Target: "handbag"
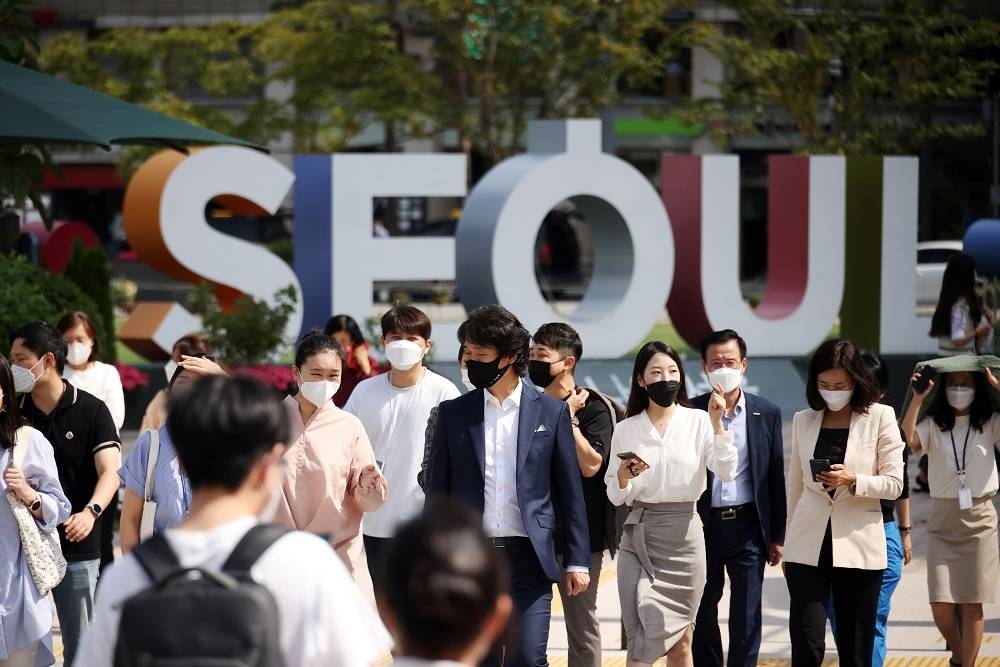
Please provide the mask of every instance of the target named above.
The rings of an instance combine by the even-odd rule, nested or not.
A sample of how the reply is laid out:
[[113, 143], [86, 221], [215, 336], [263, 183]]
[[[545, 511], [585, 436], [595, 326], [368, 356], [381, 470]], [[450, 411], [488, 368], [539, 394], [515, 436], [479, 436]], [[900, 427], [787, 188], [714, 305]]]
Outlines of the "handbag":
[[159, 453], [159, 437], [157, 429], [151, 429], [150, 434], [150, 446], [146, 470], [143, 507], [140, 524], [140, 541], [144, 541], [154, 534], [154, 522], [158, 504], [152, 499], [154, 490], [154, 475]]
[[[26, 562], [35, 584], [40, 593], [44, 596], [62, 580], [66, 572], [67, 563], [62, 553], [57, 531], [45, 532], [39, 526], [29, 508], [22, 503], [12, 491], [8, 490], [6, 496], [18, 528]], [[26, 427], [22, 427], [16, 433], [15, 444], [12, 454], [12, 460], [15, 466], [20, 467], [24, 460], [28, 433]]]

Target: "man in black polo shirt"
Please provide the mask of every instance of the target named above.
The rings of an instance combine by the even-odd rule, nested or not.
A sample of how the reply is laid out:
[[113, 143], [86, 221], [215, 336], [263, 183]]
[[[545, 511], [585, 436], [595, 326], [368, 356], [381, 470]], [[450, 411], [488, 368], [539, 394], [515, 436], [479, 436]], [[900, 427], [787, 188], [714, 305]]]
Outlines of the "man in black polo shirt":
[[52, 445], [61, 484], [72, 506], [72, 515], [59, 529], [61, 546], [68, 565], [65, 578], [53, 591], [64, 647], [64, 664], [71, 667], [79, 641], [91, 621], [100, 559], [100, 532], [94, 524], [117, 492], [120, 484], [118, 473], [121, 463], [121, 443], [110, 413], [104, 402], [61, 379], [68, 348], [57, 329], [45, 322], [36, 321], [20, 327], [11, 334], [11, 358], [16, 390], [22, 394], [21, 411], [34, 427], [43, 433]]
[[600, 625], [597, 615], [597, 596], [604, 549], [614, 549], [613, 535], [608, 535], [605, 527], [609, 503], [604, 481], [614, 424], [609, 406], [597, 392], [577, 387], [574, 378], [575, 365], [582, 356], [582, 343], [577, 331], [561, 322], [542, 325], [533, 336], [529, 367], [529, 379], [549, 396], [566, 402], [569, 410], [586, 506], [592, 558], [590, 573], [591, 585], [582, 594], [567, 597], [563, 581], [558, 582], [563, 605], [568, 637], [568, 667], [600, 667], [602, 659]]

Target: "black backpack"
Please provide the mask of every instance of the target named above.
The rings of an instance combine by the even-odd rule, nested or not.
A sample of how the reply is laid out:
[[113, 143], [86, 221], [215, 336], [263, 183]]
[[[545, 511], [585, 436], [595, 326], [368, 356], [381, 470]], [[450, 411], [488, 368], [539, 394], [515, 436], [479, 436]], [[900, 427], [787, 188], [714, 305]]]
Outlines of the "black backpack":
[[287, 528], [269, 525], [256, 525], [240, 540], [220, 571], [201, 567], [183, 568], [163, 535], [156, 534], [132, 552], [153, 583], [151, 587], [127, 599], [122, 606], [114, 663], [116, 667], [160, 666], [211, 667], [284, 667], [279, 638], [279, 615], [277, 605], [270, 591], [251, 579], [249, 571], [261, 555], [278, 539], [289, 532]]

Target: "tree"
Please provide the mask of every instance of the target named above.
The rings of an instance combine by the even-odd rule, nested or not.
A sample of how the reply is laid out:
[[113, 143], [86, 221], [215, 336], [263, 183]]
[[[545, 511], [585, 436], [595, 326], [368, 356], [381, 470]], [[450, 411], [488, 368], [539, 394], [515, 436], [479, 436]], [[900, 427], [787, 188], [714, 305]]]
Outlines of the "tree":
[[73, 283], [94, 301], [97, 310], [87, 312], [93, 322], [99, 320], [104, 324], [98, 328], [104, 332], [104, 337], [100, 338], [101, 360], [111, 362], [117, 359], [114, 334], [116, 330], [114, 318], [111, 288], [111, 269], [104, 251], [100, 246], [86, 247], [76, 240], [71, 249], [70, 258], [63, 272], [63, 277]]
[[520, 149], [527, 123], [531, 118], [590, 117], [619, 98], [617, 83], [625, 75], [636, 81], [656, 77], [663, 54], [649, 51], [644, 40], [650, 32], [663, 31], [663, 17], [672, 3], [652, 0], [554, 0], [542, 3], [495, 0], [406, 0], [402, 8], [412, 16], [414, 33], [431, 37], [431, 59], [436, 77], [434, 116], [441, 127], [457, 129], [464, 151], [479, 150], [492, 164]]
[[858, 0], [735, 0], [725, 3], [738, 13], [743, 29], [737, 33], [704, 23], [693, 26], [693, 44], [703, 46], [720, 59], [728, 74], [717, 99], [697, 101], [686, 116], [713, 126], [719, 138], [789, 124], [797, 135], [791, 147], [816, 152], [851, 154], [894, 154], [911, 152], [930, 139], [975, 137], [984, 133], [981, 123], [942, 123], [935, 119], [931, 111], [949, 103], [983, 98], [989, 75], [997, 71], [997, 64], [987, 56], [987, 48], [1000, 44], [1000, 26], [995, 21], [963, 15], [957, 0], [887, 0], [879, 4]]

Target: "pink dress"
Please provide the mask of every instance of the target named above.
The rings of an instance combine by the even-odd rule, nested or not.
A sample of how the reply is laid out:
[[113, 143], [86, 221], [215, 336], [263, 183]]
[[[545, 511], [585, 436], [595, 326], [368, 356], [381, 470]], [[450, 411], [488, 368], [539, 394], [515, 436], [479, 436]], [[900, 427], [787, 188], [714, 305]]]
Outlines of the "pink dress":
[[332, 401], [328, 402], [304, 424], [296, 398], [288, 396], [284, 402], [290, 418], [291, 437], [283, 460], [288, 464], [283, 473], [282, 498], [274, 518], [277, 523], [316, 534], [328, 539], [352, 573], [362, 553], [361, 524], [364, 511], [372, 511], [378, 507], [362, 508], [357, 501], [358, 483], [363, 467], [376, 464], [373, 449], [361, 423], [356, 417], [341, 410]]

